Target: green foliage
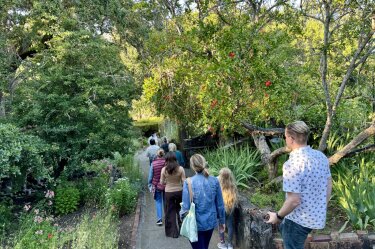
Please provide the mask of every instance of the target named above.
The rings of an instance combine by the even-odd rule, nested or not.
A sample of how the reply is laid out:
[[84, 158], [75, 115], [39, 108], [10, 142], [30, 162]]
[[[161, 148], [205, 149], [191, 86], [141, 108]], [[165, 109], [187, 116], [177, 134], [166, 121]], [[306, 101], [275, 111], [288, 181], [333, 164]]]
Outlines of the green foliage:
[[67, 214], [75, 211], [78, 207], [80, 199], [80, 191], [76, 188], [65, 182], [62, 182], [58, 187], [55, 194], [55, 204], [54, 202], [56, 212], [59, 214]]
[[3, 243], [1, 242], [7, 238], [3, 235], [5, 235], [7, 231], [14, 227], [13, 226], [14, 216], [12, 212], [13, 210], [13, 205], [11, 201], [3, 201], [1, 202], [0, 203], [0, 245]]
[[330, 155], [334, 154], [337, 151], [341, 150], [346, 144], [350, 142], [351, 137], [349, 136], [353, 135], [349, 132], [347, 132], [343, 135], [341, 135], [340, 136], [339, 131], [335, 130], [337, 131], [332, 132], [327, 140], [327, 153]]
[[[155, 61], [151, 76], [145, 80], [144, 91], [146, 98], [153, 102], [160, 113], [166, 116], [179, 121], [188, 127], [190, 126], [204, 128], [209, 125], [231, 131], [238, 131], [241, 120], [249, 119], [253, 123], [261, 123], [272, 118], [285, 123], [295, 119], [310, 119], [309, 112], [324, 117], [320, 107], [306, 108], [317, 92], [311, 85], [307, 84], [302, 76], [310, 69], [301, 67], [300, 49], [294, 45], [295, 35], [291, 32], [289, 24], [270, 23], [263, 28], [259, 28], [259, 23], [250, 21], [248, 15], [238, 12], [236, 8], [227, 6], [220, 14], [213, 12], [206, 13], [203, 19], [195, 12], [185, 13], [182, 18], [173, 20], [183, 27], [184, 32], [180, 34], [172, 29], [167, 29], [163, 32], [157, 31], [151, 34], [147, 45]], [[247, 9], [245, 13], [251, 14], [251, 10]], [[271, 85], [266, 86], [267, 81], [271, 81]]]
[[257, 190], [250, 198], [250, 202], [260, 208], [270, 208], [273, 210], [279, 210], [282, 206], [284, 202], [285, 198], [285, 193], [281, 191], [282, 192], [265, 193], [261, 191]]
[[134, 154], [123, 156], [116, 151], [113, 155], [113, 159], [105, 159], [92, 161], [91, 163], [85, 163], [82, 168], [84, 177], [75, 183], [75, 187], [80, 190], [80, 200], [83, 205], [94, 206], [103, 208], [107, 205], [106, 193], [112, 191], [108, 188], [112, 177], [117, 177], [124, 175], [130, 182], [135, 192], [138, 192], [141, 187], [142, 174], [138, 166], [134, 160]]
[[53, 226], [52, 222], [53, 218], [52, 217], [48, 217], [41, 213], [36, 212], [36, 208], [28, 214], [24, 214], [21, 218], [20, 225], [18, 232], [11, 242], [14, 246], [11, 248], [18, 249], [28, 248], [31, 249], [43, 249], [58, 248], [57, 227]]
[[221, 168], [226, 167], [230, 168], [233, 173], [236, 180], [237, 186], [240, 188], [249, 188], [249, 180], [252, 179], [258, 180], [254, 176], [260, 165], [260, 158], [258, 152], [248, 146], [239, 147], [220, 148], [216, 150], [212, 151], [207, 151], [203, 154], [208, 163], [210, 173], [217, 176]]
[[142, 177], [142, 173], [138, 164], [134, 160], [134, 155], [129, 155], [123, 156], [117, 152], [113, 153], [114, 159], [114, 163], [124, 176], [125, 176], [129, 179], [132, 184], [140, 184], [141, 182]]
[[131, 184], [128, 178], [119, 178], [115, 183], [112, 189], [108, 189], [106, 195], [108, 207], [112, 210], [118, 213], [120, 216], [131, 213], [134, 209], [136, 205], [137, 201], [138, 192], [136, 188]]
[[106, 210], [103, 210], [93, 214], [85, 213], [83, 217], [79, 222], [76, 227], [71, 226], [65, 227], [61, 227], [54, 221], [52, 217], [46, 217], [40, 214], [36, 215], [34, 211], [22, 216], [19, 229], [14, 237], [9, 238], [8, 244], [10, 248], [21, 249], [25, 248], [32, 249], [45, 249], [80, 248], [90, 248], [97, 249], [106, 248], [110, 249], [118, 247], [118, 234], [117, 223], [112, 218], [112, 214]]
[[70, 234], [73, 241], [71, 243], [71, 248], [81, 249], [88, 248], [98, 249], [100, 248], [107, 249], [118, 248], [118, 240], [119, 238], [117, 224], [112, 218], [111, 212], [109, 212], [106, 210], [102, 210], [93, 215], [85, 214], [81, 222], [77, 226]]
[[108, 175], [103, 174], [98, 176], [90, 178], [84, 178], [80, 180], [76, 183], [76, 187], [81, 191], [79, 191], [80, 195], [80, 201], [83, 205], [90, 206], [95, 206], [101, 208], [105, 207], [106, 202], [105, 195], [108, 188], [109, 178], [108, 180]]
[[368, 229], [370, 225], [375, 227], [375, 176], [374, 157], [370, 156], [366, 161], [363, 159], [358, 163], [348, 168], [348, 164], [344, 170], [338, 171], [337, 179], [334, 180], [333, 189], [339, 204], [345, 211], [352, 226], [355, 228], [362, 230]]
[[125, 153], [131, 151], [132, 124], [128, 112], [130, 108], [131, 100], [135, 95], [135, 90], [133, 78], [122, 61], [120, 49], [103, 38], [83, 30], [79, 31], [63, 31], [48, 41], [49, 49], [42, 51], [33, 57], [25, 67], [21, 69], [23, 74], [27, 75], [23, 87], [17, 88], [14, 100], [14, 121], [21, 126], [33, 126], [32, 132], [57, 148], [56, 154], [58, 158], [68, 160], [69, 167], [67, 169], [73, 171], [81, 166], [81, 162], [110, 156], [112, 151], [118, 151]]
[[152, 117], [150, 118], [138, 120], [133, 123], [135, 127], [139, 128], [141, 130], [142, 134], [146, 134], [148, 132], [153, 131], [157, 131], [159, 130], [159, 126], [161, 123], [162, 122], [162, 118], [156, 117]]
[[27, 177], [30, 177], [36, 179], [40, 179], [49, 178], [50, 173], [51, 173], [49, 168], [47, 168], [45, 156], [49, 150], [49, 146], [42, 140], [36, 136], [30, 135], [23, 133], [15, 126], [8, 124], [0, 124], [0, 182], [6, 179], [10, 181], [11, 192], [18, 192], [26, 181]]

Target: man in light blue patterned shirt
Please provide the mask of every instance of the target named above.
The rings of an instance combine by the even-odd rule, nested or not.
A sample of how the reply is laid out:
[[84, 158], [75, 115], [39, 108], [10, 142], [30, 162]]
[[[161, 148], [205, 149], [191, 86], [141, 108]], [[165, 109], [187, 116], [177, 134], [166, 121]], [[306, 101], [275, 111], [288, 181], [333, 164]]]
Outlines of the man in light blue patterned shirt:
[[286, 199], [281, 209], [277, 212], [268, 212], [270, 217], [267, 223], [277, 224], [281, 222], [280, 227], [284, 245], [284, 249], [303, 249], [306, 238], [309, 232], [313, 229], [320, 229], [324, 228], [326, 220], [326, 211], [332, 188], [332, 183], [328, 159], [322, 152], [312, 149], [307, 144], [307, 139], [310, 131], [308, 126], [302, 121], [297, 121], [287, 125], [285, 130], [286, 144], [292, 151], [290, 154], [289, 160], [284, 163], [283, 168], [283, 191], [286, 192]]

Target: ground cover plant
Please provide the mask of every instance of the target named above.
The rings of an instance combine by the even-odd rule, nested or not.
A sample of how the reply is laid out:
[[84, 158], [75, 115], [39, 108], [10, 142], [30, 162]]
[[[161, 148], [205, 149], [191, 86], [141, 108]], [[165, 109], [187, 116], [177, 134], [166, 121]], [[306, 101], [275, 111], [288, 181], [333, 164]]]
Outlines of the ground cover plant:
[[117, 222], [114, 218], [110, 210], [103, 210], [92, 213], [84, 213], [76, 225], [62, 226], [57, 223], [57, 219], [44, 213], [38, 209], [33, 209], [28, 213], [21, 216], [22, 224], [18, 232], [8, 240], [4, 248], [14, 248], [18, 249], [27, 248], [33, 249], [44, 248], [48, 249], [73, 248], [116, 248], [118, 241]]
[[[44, 191], [41, 199], [38, 203], [34, 202], [29, 202], [24, 205], [22, 210], [16, 213], [12, 213], [12, 206], [4, 202], [0, 206], [1, 220], [3, 229], [0, 238], [1, 245], [5, 248], [116, 248], [119, 241], [118, 227], [119, 217], [132, 212], [135, 208], [139, 191], [141, 191], [141, 173], [133, 155], [123, 156], [118, 153], [114, 153], [112, 158], [105, 159], [88, 163], [84, 166], [83, 177], [68, 180], [65, 175], [59, 180], [55, 189]], [[65, 215], [73, 213], [82, 213], [75, 221], [63, 224], [59, 222]], [[5, 229], [15, 217], [18, 221], [13, 223], [12, 229]]]

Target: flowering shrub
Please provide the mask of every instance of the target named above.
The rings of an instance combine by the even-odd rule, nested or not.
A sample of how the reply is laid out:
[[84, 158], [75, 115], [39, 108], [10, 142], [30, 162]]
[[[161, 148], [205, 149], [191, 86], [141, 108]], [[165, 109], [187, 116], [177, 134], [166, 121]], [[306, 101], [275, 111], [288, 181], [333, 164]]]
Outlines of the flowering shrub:
[[106, 194], [107, 202], [110, 209], [114, 212], [118, 212], [120, 216], [131, 213], [134, 209], [136, 205], [137, 199], [137, 190], [130, 183], [128, 178], [119, 178], [115, 183], [113, 188], [108, 190]]
[[[48, 216], [45, 212], [38, 209], [28, 209], [28, 213], [23, 215], [20, 222], [21, 226], [18, 233], [14, 239], [14, 243], [13, 248], [18, 249], [24, 248], [33, 249], [41, 249], [58, 248], [57, 243], [58, 243], [56, 235], [57, 233], [57, 227], [53, 225], [54, 218], [52, 216]], [[30, 207], [27, 204], [26, 209]]]
[[100, 211], [93, 215], [89, 214], [85, 214], [80, 222], [75, 227], [73, 226], [62, 227], [57, 224], [53, 217], [47, 216], [45, 212], [37, 209], [30, 209], [28, 212], [23, 214], [21, 218], [21, 226], [15, 237], [9, 238], [8, 239], [9, 248], [22, 249], [46, 249], [69, 248], [97, 248], [104, 249], [117, 248], [118, 244], [118, 234], [117, 225], [111, 216], [111, 212], [104, 211]]

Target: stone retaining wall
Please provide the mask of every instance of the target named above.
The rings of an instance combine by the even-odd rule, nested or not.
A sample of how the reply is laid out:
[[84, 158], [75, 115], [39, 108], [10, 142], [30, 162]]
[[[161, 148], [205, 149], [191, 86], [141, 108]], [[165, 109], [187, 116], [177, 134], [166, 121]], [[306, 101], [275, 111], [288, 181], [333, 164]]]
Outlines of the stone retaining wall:
[[[238, 249], [283, 249], [282, 239], [280, 238], [275, 226], [273, 226], [264, 222], [264, 216], [267, 211], [258, 209], [257, 207], [249, 203], [246, 198], [240, 196], [240, 203], [234, 214], [234, 243]], [[329, 235], [309, 235], [305, 243], [305, 249], [375, 249], [375, 233], [368, 234], [366, 231], [358, 231], [355, 233], [343, 233], [333, 232]]]

